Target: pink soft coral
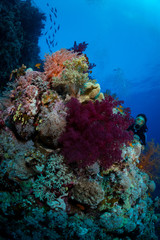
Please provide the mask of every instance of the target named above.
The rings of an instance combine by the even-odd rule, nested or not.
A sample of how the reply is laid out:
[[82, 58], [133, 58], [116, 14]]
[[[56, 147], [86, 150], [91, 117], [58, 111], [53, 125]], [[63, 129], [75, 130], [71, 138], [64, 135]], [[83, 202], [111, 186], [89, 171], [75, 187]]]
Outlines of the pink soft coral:
[[42, 107], [42, 110], [40, 116], [43, 120], [41, 124], [38, 126], [39, 138], [43, 143], [47, 145], [52, 147], [57, 146], [58, 140], [58, 139], [61, 134], [65, 129], [66, 123], [66, 113], [67, 109], [65, 106], [65, 105], [61, 99], [54, 104], [50, 104], [50, 107], [46, 108], [47, 107]]
[[102, 102], [96, 101], [95, 103], [89, 102], [85, 104], [79, 103], [77, 99], [72, 98], [67, 104], [68, 110], [67, 123], [66, 130], [61, 136], [59, 140], [61, 144], [62, 149], [62, 153], [65, 157], [68, 163], [76, 163], [80, 167], [85, 167], [91, 165], [98, 160], [101, 166], [105, 168], [108, 168], [114, 163], [121, 160], [121, 149], [124, 143], [128, 143], [132, 138], [130, 134], [127, 130], [132, 121], [129, 109], [125, 109], [123, 114], [119, 113], [114, 114], [113, 111], [114, 108], [122, 103], [122, 101], [115, 101], [111, 96], [107, 96]]
[[56, 52], [51, 55], [46, 55], [45, 58], [44, 68], [47, 79], [51, 79], [53, 77], [60, 77], [62, 73], [65, 68], [66, 67], [62, 64], [67, 60], [71, 60], [71, 59], [76, 57], [77, 55], [77, 53], [75, 53], [66, 49], [61, 49], [61, 50]]

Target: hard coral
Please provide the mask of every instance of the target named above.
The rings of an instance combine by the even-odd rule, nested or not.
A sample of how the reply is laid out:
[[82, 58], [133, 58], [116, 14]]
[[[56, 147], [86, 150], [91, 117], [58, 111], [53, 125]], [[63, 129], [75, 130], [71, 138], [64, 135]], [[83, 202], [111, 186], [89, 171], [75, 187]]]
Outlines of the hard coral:
[[82, 102], [93, 101], [98, 100], [102, 101], [100, 100], [104, 99], [104, 97], [103, 93], [100, 93], [100, 85], [98, 83], [88, 82], [86, 83], [85, 83], [83, 88], [84, 88], [81, 95], [79, 96], [79, 100], [82, 104]]
[[48, 87], [48, 83], [46, 82], [46, 78], [44, 74], [44, 73], [27, 69], [24, 76], [21, 76], [16, 79], [15, 85], [13, 90], [11, 91], [10, 96], [10, 103], [8, 107], [7, 108], [7, 113], [12, 112], [12, 124], [14, 124], [16, 132], [17, 132], [20, 137], [26, 140], [33, 136], [36, 130], [34, 125], [33, 125], [36, 119], [41, 103], [40, 99], [41, 95]]
[[61, 136], [59, 140], [61, 144], [62, 153], [65, 157], [68, 163], [76, 163], [80, 168], [91, 165], [98, 160], [101, 166], [105, 168], [109, 168], [113, 163], [121, 160], [122, 147], [124, 143], [128, 144], [126, 143], [132, 138], [127, 130], [131, 122], [131, 119], [129, 109], [126, 109], [124, 115], [118, 113], [113, 115], [113, 108], [122, 103], [120, 101], [116, 101], [110, 96], [101, 102], [97, 101], [95, 103], [89, 102], [85, 104], [79, 103], [77, 99], [72, 98], [67, 104], [68, 110], [67, 123], [66, 130]]
[[65, 165], [63, 161], [63, 157], [61, 155], [53, 154], [48, 158], [45, 168], [44, 173], [41, 173], [43, 174], [37, 176], [37, 177], [33, 183], [33, 192], [36, 198], [38, 198], [42, 201], [47, 200], [47, 205], [48, 205], [52, 208], [58, 207], [57, 206], [57, 202], [55, 207], [55, 201], [59, 201], [57, 197], [67, 196], [68, 194], [67, 190], [65, 186], [66, 185], [67, 185], [72, 181], [74, 177], [72, 173], [69, 173], [67, 166]]
[[104, 192], [101, 186], [95, 181], [89, 181], [88, 179], [80, 178], [71, 191], [71, 198], [81, 203], [82, 204], [86, 204], [91, 206], [92, 208], [96, 208], [99, 203], [104, 199]]

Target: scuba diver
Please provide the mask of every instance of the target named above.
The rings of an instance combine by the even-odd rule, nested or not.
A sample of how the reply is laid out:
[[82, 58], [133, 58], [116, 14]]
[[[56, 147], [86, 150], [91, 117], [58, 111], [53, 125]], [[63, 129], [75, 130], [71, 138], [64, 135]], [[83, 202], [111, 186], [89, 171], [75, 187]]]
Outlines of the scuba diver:
[[148, 130], [147, 124], [146, 126], [147, 119], [145, 115], [146, 114], [138, 114], [136, 117], [135, 122], [126, 130], [131, 131], [134, 133], [134, 139], [135, 141], [139, 141], [142, 144], [143, 148], [143, 150], [146, 145], [146, 133]]

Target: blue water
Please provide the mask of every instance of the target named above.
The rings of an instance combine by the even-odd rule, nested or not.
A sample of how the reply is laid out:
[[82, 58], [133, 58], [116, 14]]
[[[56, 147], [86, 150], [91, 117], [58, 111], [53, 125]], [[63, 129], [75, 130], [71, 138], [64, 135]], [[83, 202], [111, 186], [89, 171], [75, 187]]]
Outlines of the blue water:
[[[94, 62], [96, 66], [93, 70], [92, 76], [100, 83], [103, 93], [109, 88], [113, 93], [115, 92], [120, 99], [125, 100], [125, 105], [131, 108], [133, 118], [139, 113], [145, 113], [148, 119], [148, 141], [154, 138], [155, 142], [160, 142], [160, 130], [159, 126], [160, 112], [160, 22], [160, 2], [157, 0], [122, 0], [67, 0], [69, 1], [61, 0], [53, 1], [35, 0], [33, 3], [43, 11], [47, 16], [46, 26], [40, 39], [39, 44], [41, 48], [41, 57], [44, 58], [44, 53], [49, 53], [49, 49], [46, 43], [46, 38], [50, 36], [54, 33], [54, 29], [50, 30], [50, 28], [53, 24], [50, 19], [51, 9], [52, 7], [57, 9], [57, 18], [52, 14], [52, 21], [55, 21], [55, 27], [60, 25], [60, 29], [56, 33], [54, 37], [57, 44], [50, 51], [56, 51], [62, 48], [68, 48], [72, 47], [75, 41], [79, 43], [84, 41], [88, 43], [88, 47], [86, 52], [90, 62]], [[47, 30], [47, 35], [44, 35]]]

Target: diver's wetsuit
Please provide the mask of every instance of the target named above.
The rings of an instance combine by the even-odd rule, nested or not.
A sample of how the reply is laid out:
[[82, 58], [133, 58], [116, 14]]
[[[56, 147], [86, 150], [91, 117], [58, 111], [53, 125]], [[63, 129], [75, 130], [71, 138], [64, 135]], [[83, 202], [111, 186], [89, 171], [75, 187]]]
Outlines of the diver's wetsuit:
[[146, 136], [145, 132], [142, 131], [140, 127], [140, 129], [136, 128], [136, 126], [137, 125], [133, 124], [126, 130], [131, 131], [135, 134], [138, 135], [139, 139], [139, 141], [140, 141], [142, 145], [146, 146]]

